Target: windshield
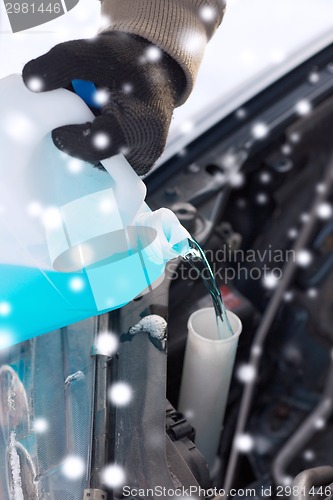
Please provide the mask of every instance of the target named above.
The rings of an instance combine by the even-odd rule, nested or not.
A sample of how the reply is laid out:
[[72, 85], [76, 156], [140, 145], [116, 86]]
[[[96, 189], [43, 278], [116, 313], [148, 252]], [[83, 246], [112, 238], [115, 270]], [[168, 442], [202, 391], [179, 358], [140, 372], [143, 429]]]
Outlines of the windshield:
[[[214, 110], [214, 103], [227, 104], [231, 96], [236, 97], [246, 93], [250, 84], [259, 83], [267, 76], [265, 84], [270, 83], [293, 67], [290, 63], [294, 60], [296, 64], [305, 59], [333, 40], [333, 2], [329, 0], [319, 0], [315, 3], [309, 0], [250, 0], [228, 0], [224, 21], [207, 47], [195, 87], [188, 101], [175, 112], [169, 138], [174, 139], [176, 135], [185, 134], [191, 131], [193, 118], [202, 114], [207, 110]], [[261, 90], [257, 85], [257, 91]]]

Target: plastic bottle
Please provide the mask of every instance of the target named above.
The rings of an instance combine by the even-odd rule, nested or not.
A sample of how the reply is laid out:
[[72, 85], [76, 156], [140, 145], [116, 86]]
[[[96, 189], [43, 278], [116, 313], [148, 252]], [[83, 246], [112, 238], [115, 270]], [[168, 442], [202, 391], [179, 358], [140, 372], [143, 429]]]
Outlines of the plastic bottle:
[[153, 213], [145, 203], [146, 187], [121, 154], [102, 162], [106, 172], [60, 152], [53, 144], [50, 131], [59, 126], [90, 121], [94, 117], [86, 104], [75, 94], [63, 89], [36, 94], [26, 88], [20, 76], [12, 75], [0, 81], [0, 265], [0, 349], [92, 316], [123, 306], [163, 277], [166, 261], [187, 252], [189, 235], [169, 209], [160, 209]]

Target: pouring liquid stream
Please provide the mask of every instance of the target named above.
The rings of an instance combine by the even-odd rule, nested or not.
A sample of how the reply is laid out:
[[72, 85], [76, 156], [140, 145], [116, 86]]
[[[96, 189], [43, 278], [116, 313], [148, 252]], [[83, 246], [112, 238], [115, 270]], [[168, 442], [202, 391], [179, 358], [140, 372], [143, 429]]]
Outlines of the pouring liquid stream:
[[212, 270], [203, 250], [197, 242], [197, 241], [193, 239], [189, 240], [190, 251], [185, 256], [186, 261], [195, 269], [200, 273], [207, 289], [211, 296], [216, 316], [218, 340], [223, 340], [231, 337], [233, 333], [226, 311], [225, 305], [224, 305], [221, 293], [218, 287]]

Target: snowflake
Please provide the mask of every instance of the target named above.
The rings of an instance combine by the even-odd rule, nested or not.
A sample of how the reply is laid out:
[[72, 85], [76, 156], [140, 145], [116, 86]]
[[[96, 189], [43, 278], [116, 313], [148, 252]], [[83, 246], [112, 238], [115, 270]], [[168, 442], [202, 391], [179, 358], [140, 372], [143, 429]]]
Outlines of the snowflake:
[[3, 302], [0, 302], [0, 316], [6, 316], [10, 315], [11, 311], [12, 311], [12, 307], [10, 303], [5, 301], [1, 301]]
[[12, 336], [9, 330], [5, 329], [0, 329], [0, 349], [3, 349], [8, 347], [12, 345]]
[[263, 172], [261, 173], [259, 178], [261, 183], [266, 184], [270, 182], [272, 177], [271, 178], [271, 174], [268, 172]]
[[324, 428], [326, 425], [326, 421], [322, 418], [316, 418], [318, 419], [314, 420], [314, 427], [319, 430]]
[[301, 214], [300, 218], [301, 222], [305, 223], [309, 222], [311, 217], [310, 216], [308, 213], [304, 213], [302, 214]]
[[303, 267], [307, 267], [312, 261], [312, 255], [310, 251], [304, 249], [297, 252], [296, 257], [296, 261], [299, 266]]
[[236, 114], [235, 112], [237, 118], [241, 120], [245, 118], [247, 115], [247, 113], [245, 109], [243, 108], [239, 108], [236, 112]]
[[238, 368], [237, 373], [237, 378], [240, 382], [247, 383], [254, 381], [256, 376], [256, 371], [253, 365], [249, 364], [243, 364]]
[[256, 139], [263, 139], [268, 136], [269, 130], [269, 129], [267, 125], [263, 122], [259, 122], [255, 124], [254, 124], [251, 130], [252, 136]]
[[206, 42], [205, 37], [198, 33], [190, 33], [186, 32], [188, 33], [184, 33], [181, 41], [181, 45], [183, 45], [184, 51], [185, 51], [192, 54], [201, 53], [203, 47], [205, 42]]
[[298, 233], [297, 229], [295, 228], [290, 228], [287, 233], [289, 238], [291, 239], [295, 239], [297, 237]]
[[103, 484], [110, 488], [118, 488], [122, 487], [125, 483], [126, 479], [125, 471], [120, 465], [114, 464], [110, 464], [104, 468], [101, 472], [101, 479]]
[[33, 427], [34, 432], [38, 434], [42, 434], [46, 432], [49, 428], [49, 426], [48, 421], [44, 418], [38, 418], [34, 420]]
[[95, 134], [93, 138], [93, 145], [98, 149], [103, 150], [101, 149], [106, 149], [110, 144], [110, 138], [108, 134], [104, 132], [99, 132]]
[[180, 127], [180, 132], [183, 134], [187, 134], [191, 132], [193, 130], [194, 126], [194, 122], [189, 120], [187, 120], [182, 123]]
[[96, 90], [93, 96], [93, 99], [96, 105], [101, 106], [103, 106], [108, 103], [110, 96], [110, 94], [108, 90], [106, 89], [100, 89]]
[[251, 349], [251, 354], [256, 357], [260, 356], [262, 353], [262, 348], [258, 345], [254, 345]]
[[101, 354], [104, 355], [111, 356], [116, 353], [117, 349], [118, 349], [119, 341], [118, 337], [114, 333], [107, 331], [103, 332], [101, 332], [97, 337], [95, 345], [96, 352]]
[[285, 144], [281, 147], [281, 152], [285, 155], [290, 155], [292, 152], [292, 148], [290, 144], [287, 143]]
[[318, 183], [316, 187], [316, 191], [319, 193], [325, 193], [327, 190], [327, 188], [324, 183]]
[[238, 451], [245, 453], [250, 452], [254, 447], [254, 440], [252, 436], [248, 434], [240, 434], [236, 437], [235, 442], [235, 447], [236, 447]]
[[319, 82], [320, 78], [320, 74], [316, 71], [312, 71], [309, 75], [308, 77], [308, 81], [312, 84], [315, 84]]
[[311, 288], [307, 290], [307, 296], [310, 298], [316, 298], [318, 295], [318, 290], [314, 288]]
[[84, 162], [76, 158], [70, 158], [68, 162], [68, 169], [71, 173], [75, 174], [81, 172], [83, 168]]
[[32, 217], [39, 217], [42, 213], [42, 208], [41, 204], [37, 201], [31, 201], [27, 206], [27, 213]]
[[81, 457], [73, 455], [67, 456], [63, 463], [61, 468], [63, 475], [67, 478], [71, 480], [77, 480], [81, 478], [84, 474], [85, 470], [85, 463], [83, 459]]
[[112, 385], [109, 391], [109, 398], [112, 403], [116, 406], [125, 406], [129, 404], [132, 399], [132, 389], [127, 382], [117, 382], [113, 384]]
[[279, 279], [273, 272], [269, 273], [266, 273], [263, 279], [263, 284], [265, 288], [270, 289], [274, 289], [278, 285]]
[[240, 187], [244, 184], [245, 180], [245, 179], [244, 175], [240, 172], [231, 172], [228, 176], [228, 181], [231, 186], [237, 188], [235, 187]]
[[262, 205], [267, 203], [268, 201], [268, 197], [266, 193], [258, 193], [258, 196], [257, 194], [256, 199], [257, 203]]
[[294, 479], [290, 476], [284, 476], [281, 481], [283, 486], [290, 486], [292, 484], [293, 480]]
[[283, 297], [285, 301], [285, 302], [289, 302], [293, 299], [294, 295], [292, 291], [289, 291], [285, 292], [285, 293]]
[[162, 52], [158, 47], [154, 46], [150, 46], [145, 52], [145, 57], [147, 61], [154, 62], [158, 62], [162, 57]]
[[62, 223], [62, 219], [60, 211], [57, 207], [49, 207], [44, 210], [43, 217], [43, 222], [46, 228], [53, 229], [60, 227]]
[[30, 144], [33, 139], [34, 139], [36, 131], [34, 124], [30, 118], [22, 113], [23, 112], [14, 111], [6, 116], [2, 116], [2, 124], [8, 136], [13, 140], [19, 143], [24, 144]]
[[84, 288], [85, 285], [84, 280], [80, 277], [74, 277], [70, 279], [69, 286], [72, 291], [77, 292], [81, 292]]
[[332, 215], [333, 210], [332, 209], [332, 205], [331, 205], [328, 203], [321, 203], [317, 208], [317, 214], [319, 218], [325, 219], [329, 219]]
[[314, 460], [315, 456], [315, 454], [313, 450], [307, 449], [309, 450], [305, 450], [303, 454], [303, 458], [307, 461], [311, 461]]
[[275, 64], [279, 64], [283, 62], [286, 58], [286, 53], [281, 49], [277, 48], [273, 50], [270, 55], [271, 57], [272, 62]]
[[44, 84], [43, 79], [39, 77], [35, 76], [28, 79], [26, 82], [27, 87], [32, 91], [37, 92], [39, 92], [43, 90]]
[[129, 94], [133, 92], [133, 85], [129, 83], [125, 83], [124, 85], [123, 83], [122, 90], [125, 94]]
[[106, 198], [105, 198], [101, 200], [99, 204], [99, 211], [104, 214], [111, 214], [115, 209], [116, 208], [112, 199]]
[[216, 19], [216, 12], [214, 8], [210, 6], [206, 5], [206, 6], [201, 7], [199, 13], [200, 18], [204, 21], [209, 22], [214, 21], [212, 20]]
[[289, 140], [294, 143], [298, 143], [300, 141], [301, 137], [300, 133], [296, 132], [292, 132], [289, 137]]
[[300, 116], [304, 116], [308, 115], [311, 111], [312, 110], [312, 106], [310, 102], [308, 100], [304, 99], [301, 99], [295, 106], [295, 110]]

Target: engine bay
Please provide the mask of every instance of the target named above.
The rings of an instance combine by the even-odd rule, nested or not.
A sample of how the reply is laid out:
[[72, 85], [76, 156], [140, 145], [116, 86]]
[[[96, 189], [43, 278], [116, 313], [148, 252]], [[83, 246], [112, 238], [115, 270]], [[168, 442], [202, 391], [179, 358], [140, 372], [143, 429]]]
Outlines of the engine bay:
[[[139, 296], [125, 307], [14, 346], [0, 353], [0, 499], [93, 500], [148, 497], [140, 493], [140, 488], [160, 487], [181, 492], [192, 486], [210, 492], [205, 498], [222, 498], [218, 490], [235, 497], [331, 497], [329, 486], [333, 481], [332, 443], [333, 439], [333, 360], [332, 353], [333, 331], [333, 204], [333, 46], [329, 46], [200, 135], [146, 178], [149, 205], [153, 210], [165, 205], [173, 210], [181, 222], [202, 246], [211, 265], [227, 308], [237, 314], [243, 324], [216, 464], [210, 472], [195, 442], [195, 431], [184, 415], [177, 411], [189, 317], [194, 311], [212, 305], [201, 276], [181, 258], [168, 264], [164, 281], [155, 289]], [[167, 322], [168, 330], [155, 337], [143, 329], [144, 334], [133, 335], [130, 330], [148, 315], [158, 315]], [[119, 337], [118, 350], [111, 355], [91, 351], [96, 334], [112, 331]], [[125, 381], [132, 387], [134, 396], [130, 405], [110, 405], [109, 385]], [[101, 472], [106, 464], [112, 464], [113, 484], [101, 484]], [[126, 494], [120, 490], [123, 480], [123, 467], [131, 487]], [[309, 487], [305, 495], [301, 486], [306, 482]]]
[[[149, 200], [153, 206], [158, 200], [174, 209], [180, 219], [204, 247], [222, 291], [226, 306], [238, 314], [243, 325], [220, 448], [220, 469], [215, 479], [218, 485], [239, 489], [253, 487], [259, 497], [262, 486], [271, 487], [277, 496], [288, 496], [285, 490], [278, 491], [278, 486], [290, 486], [294, 477], [300, 472], [314, 467], [331, 465], [331, 430], [330, 421], [331, 403], [332, 273], [330, 263], [332, 259], [332, 142], [331, 135], [333, 116], [331, 55], [327, 52], [306, 64], [277, 85], [276, 92], [283, 92], [283, 98], [278, 100], [272, 89], [255, 102], [249, 103], [219, 125], [200, 143], [207, 147], [202, 155], [195, 154], [200, 144], [192, 145], [180, 155], [177, 167], [160, 188], [154, 186]], [[168, 397], [176, 408], [186, 339], [186, 323], [190, 313], [211, 303], [200, 280], [183, 263], [176, 270], [170, 289], [168, 375]]]

